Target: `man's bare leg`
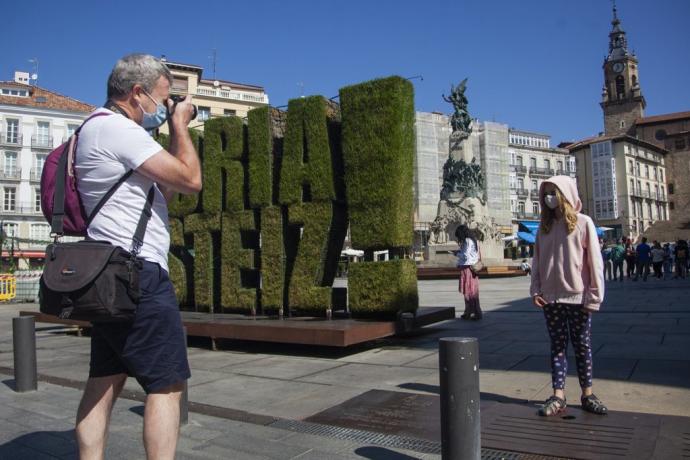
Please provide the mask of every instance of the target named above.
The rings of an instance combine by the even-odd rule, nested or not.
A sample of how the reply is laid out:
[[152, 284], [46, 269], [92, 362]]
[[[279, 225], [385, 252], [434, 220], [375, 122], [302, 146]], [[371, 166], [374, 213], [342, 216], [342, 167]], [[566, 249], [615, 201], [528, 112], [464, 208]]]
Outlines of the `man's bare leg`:
[[104, 452], [107, 436], [109, 423], [113, 405], [121, 391], [127, 378], [127, 374], [117, 374], [112, 376], [92, 378], [88, 379], [78, 410], [76, 424], [76, 435], [81, 460], [100, 460], [104, 458]]
[[184, 383], [180, 382], [165, 389], [149, 394], [146, 399], [144, 419], [144, 444], [148, 459], [164, 460], [169, 459], [174, 459], [179, 431], [180, 410], [179, 405]]

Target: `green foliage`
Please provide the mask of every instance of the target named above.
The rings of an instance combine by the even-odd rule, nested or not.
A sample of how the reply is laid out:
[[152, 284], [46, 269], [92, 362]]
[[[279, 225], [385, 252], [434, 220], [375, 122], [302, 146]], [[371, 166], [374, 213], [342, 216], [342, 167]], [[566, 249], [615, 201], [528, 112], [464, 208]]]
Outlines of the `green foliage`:
[[251, 208], [259, 208], [272, 205], [272, 165], [273, 141], [269, 107], [263, 107], [248, 111], [248, 158], [249, 180], [249, 203]]
[[418, 304], [416, 269], [415, 261], [407, 259], [371, 262], [363, 262], [351, 264], [349, 268], [348, 279], [350, 309], [354, 317], [393, 317], [398, 311], [416, 311]]
[[242, 288], [242, 270], [254, 270], [254, 250], [242, 248], [242, 231], [255, 231], [254, 211], [242, 211], [232, 213], [223, 213], [221, 223], [221, 276], [220, 291], [221, 309], [230, 311], [243, 310], [249, 313], [256, 313], [257, 288]]
[[[331, 203], [305, 203], [301, 205], [292, 205], [288, 210], [289, 220], [288, 245], [288, 302], [291, 314], [297, 311], [302, 312], [323, 312], [331, 307], [331, 286], [324, 286], [325, 274], [325, 268], [327, 261], [329, 236], [333, 211]], [[298, 248], [293, 261], [290, 255], [290, 246]]]
[[283, 147], [283, 151], [280, 175], [279, 202], [284, 205], [303, 202], [303, 187], [310, 189], [311, 199], [306, 201], [322, 201], [335, 199], [335, 195], [331, 154], [328, 133], [328, 121], [326, 111], [326, 101], [320, 96], [289, 100], [287, 122]]
[[283, 308], [283, 299], [285, 268], [285, 256], [283, 244], [282, 210], [277, 207], [269, 207], [261, 209], [261, 274], [262, 278], [261, 293], [261, 301], [263, 313], [276, 312]]
[[196, 311], [213, 311], [215, 286], [213, 274], [215, 270], [214, 253], [218, 251], [214, 246], [214, 242], [213, 233], [220, 232], [221, 228], [220, 215], [206, 214], [194, 214], [187, 217], [184, 223], [184, 232], [193, 235], [194, 243], [194, 299]]
[[[244, 127], [241, 118], [232, 116], [209, 119], [204, 126], [203, 185], [202, 197], [204, 213], [219, 213], [223, 211], [240, 211], [244, 209], [244, 169], [241, 162], [244, 158]], [[225, 174], [225, 189], [223, 189], [223, 178]]]
[[413, 184], [415, 147], [414, 126], [414, 97], [412, 83], [400, 77], [391, 77], [342, 88], [340, 94], [342, 117], [342, 144], [346, 177], [346, 189], [350, 220], [351, 238], [354, 247], [368, 249], [411, 246], [413, 233]]

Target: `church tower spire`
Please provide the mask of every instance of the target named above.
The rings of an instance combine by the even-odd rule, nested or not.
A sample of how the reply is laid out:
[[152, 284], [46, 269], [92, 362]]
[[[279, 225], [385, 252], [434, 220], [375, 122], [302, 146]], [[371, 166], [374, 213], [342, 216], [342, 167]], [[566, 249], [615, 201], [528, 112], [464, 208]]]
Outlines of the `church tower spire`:
[[602, 100], [600, 104], [604, 113], [604, 120], [605, 134], [620, 134], [632, 132], [636, 120], [643, 117], [646, 103], [642, 94], [638, 78], [638, 61], [636, 56], [628, 51], [628, 44], [626, 34], [622, 27], [614, 0], [613, 5], [613, 12], [612, 29], [609, 35], [609, 52], [603, 63], [604, 77], [604, 86], [602, 92]]

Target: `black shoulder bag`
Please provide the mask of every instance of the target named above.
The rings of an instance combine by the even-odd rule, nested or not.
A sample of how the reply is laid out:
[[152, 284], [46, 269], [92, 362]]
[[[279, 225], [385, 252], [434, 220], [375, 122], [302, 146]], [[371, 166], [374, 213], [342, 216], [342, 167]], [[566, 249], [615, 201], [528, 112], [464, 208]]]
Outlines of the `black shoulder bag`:
[[[60, 242], [63, 232], [65, 170], [66, 162], [59, 164], [55, 190], [54, 212], [51, 224], [51, 232], [54, 237], [54, 242], [47, 246], [44, 270], [40, 280], [40, 312], [61, 318], [95, 322], [124, 322], [133, 320], [140, 298], [139, 275], [142, 263], [137, 257], [142, 245], [147, 224], [152, 214], [152, 204], [156, 193], [153, 185], [149, 190], [146, 202], [136, 229], [131, 250], [127, 251], [106, 241], [85, 240], [77, 242]], [[87, 221], [87, 226], [106, 202], [134, 171], [130, 170], [111, 187], [94, 209]]]

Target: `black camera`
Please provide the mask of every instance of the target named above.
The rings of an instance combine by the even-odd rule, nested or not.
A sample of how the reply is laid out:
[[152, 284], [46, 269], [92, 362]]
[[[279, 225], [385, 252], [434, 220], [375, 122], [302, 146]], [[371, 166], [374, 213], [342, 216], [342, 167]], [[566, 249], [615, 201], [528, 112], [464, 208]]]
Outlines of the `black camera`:
[[[173, 106], [172, 110], [169, 110], [169, 117], [171, 116], [174, 111], [177, 104], [178, 103], [183, 101], [186, 97], [186, 95], [175, 94], [171, 95], [170, 95], [169, 99], [173, 101]], [[198, 114], [198, 109], [196, 105], [192, 105], [193, 107], [193, 115], [192, 120], [196, 119]]]

